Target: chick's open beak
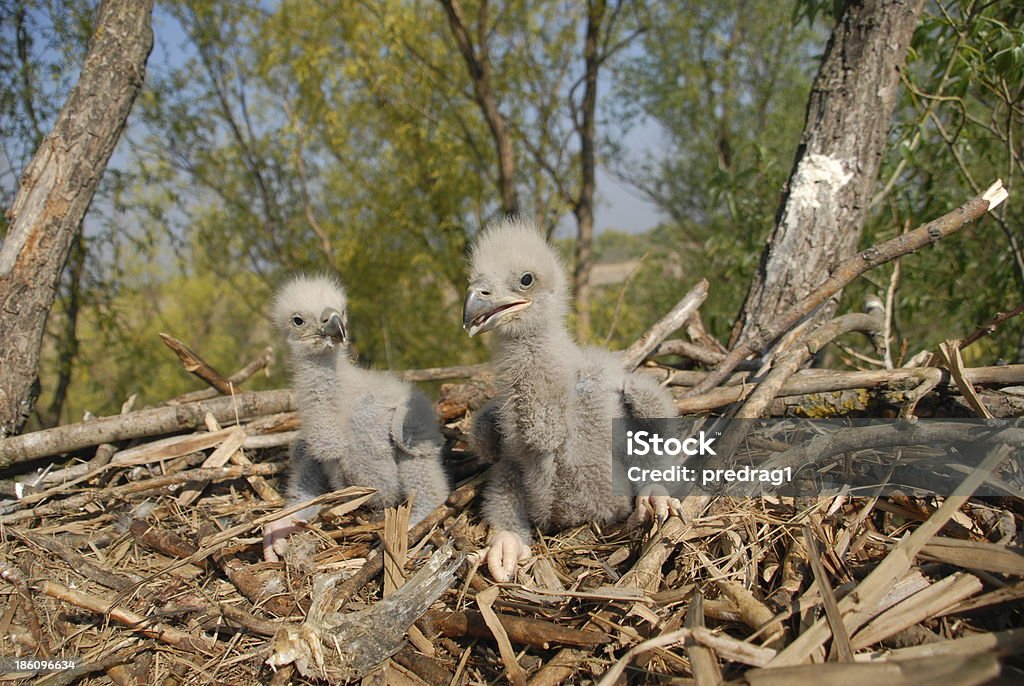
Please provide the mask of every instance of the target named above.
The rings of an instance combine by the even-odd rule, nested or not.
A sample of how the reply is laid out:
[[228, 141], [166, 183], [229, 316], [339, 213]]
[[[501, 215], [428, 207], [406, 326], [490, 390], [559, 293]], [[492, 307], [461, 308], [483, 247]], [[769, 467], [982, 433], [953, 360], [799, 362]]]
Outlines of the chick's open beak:
[[324, 335], [343, 343], [346, 339], [346, 331], [341, 313], [333, 308], [325, 308], [321, 315], [321, 324]]
[[486, 286], [474, 283], [470, 285], [464, 304], [463, 321], [463, 327], [471, 337], [494, 328], [515, 313], [523, 310], [532, 305], [531, 301], [512, 296], [496, 297], [490, 292]]

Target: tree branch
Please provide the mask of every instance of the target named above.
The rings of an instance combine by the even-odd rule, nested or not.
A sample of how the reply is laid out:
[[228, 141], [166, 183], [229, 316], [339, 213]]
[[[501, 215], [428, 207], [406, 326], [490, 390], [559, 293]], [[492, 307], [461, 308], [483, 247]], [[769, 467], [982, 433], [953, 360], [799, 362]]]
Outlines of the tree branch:
[[912, 231], [867, 249], [840, 263], [824, 281], [808, 295], [798, 302], [776, 323], [736, 345], [715, 371], [684, 397], [694, 397], [715, 388], [748, 355], [759, 352], [859, 276], [876, 267], [932, 244], [956, 232], [968, 223], [981, 217], [1004, 201], [1009, 196], [999, 180], [987, 190], [949, 213]]

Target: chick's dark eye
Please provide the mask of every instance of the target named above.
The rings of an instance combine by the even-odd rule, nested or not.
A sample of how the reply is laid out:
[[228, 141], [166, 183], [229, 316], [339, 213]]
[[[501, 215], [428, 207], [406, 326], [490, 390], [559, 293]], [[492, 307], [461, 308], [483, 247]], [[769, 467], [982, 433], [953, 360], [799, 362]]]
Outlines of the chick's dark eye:
[[529, 272], [525, 272], [527, 273], [522, 274], [519, 281], [520, 285], [524, 288], [528, 288], [532, 286], [535, 282], [535, 278], [533, 274]]
[[292, 324], [297, 327], [303, 325], [305, 320], [300, 316], [296, 315], [291, 318]]

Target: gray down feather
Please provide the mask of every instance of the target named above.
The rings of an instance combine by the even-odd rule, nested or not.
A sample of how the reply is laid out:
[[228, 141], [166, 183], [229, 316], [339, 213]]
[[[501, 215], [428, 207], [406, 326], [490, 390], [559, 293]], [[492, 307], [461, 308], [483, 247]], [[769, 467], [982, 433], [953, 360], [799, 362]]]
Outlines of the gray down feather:
[[619, 357], [605, 350], [578, 346], [570, 337], [564, 322], [569, 303], [564, 266], [554, 250], [531, 222], [507, 219], [486, 229], [471, 252], [471, 284], [468, 291], [464, 324], [471, 334], [494, 329], [498, 339], [492, 361], [500, 395], [475, 415], [470, 437], [471, 446], [496, 463], [484, 493], [483, 516], [492, 529], [513, 531], [529, 544], [533, 526], [549, 531], [591, 522], [605, 524], [623, 520], [633, 509], [633, 498], [613, 491], [613, 470], [625, 470], [620, 461], [613, 461], [612, 418], [627, 418], [627, 428], [638, 428], [644, 419], [676, 416], [671, 395], [650, 378], [625, 372]]
[[[410, 523], [416, 524], [448, 497], [450, 487], [441, 462], [442, 439], [433, 405], [419, 390], [387, 373], [359, 368], [348, 359], [347, 312], [344, 290], [333, 278], [296, 276], [282, 286], [274, 301], [272, 317], [276, 326], [284, 333], [289, 351], [289, 365], [302, 427], [292, 452], [287, 493], [290, 505], [345, 486], [365, 486], [379, 490], [370, 504], [378, 508], [396, 506], [415, 491]], [[312, 512], [301, 512], [300, 518], [308, 519]]]

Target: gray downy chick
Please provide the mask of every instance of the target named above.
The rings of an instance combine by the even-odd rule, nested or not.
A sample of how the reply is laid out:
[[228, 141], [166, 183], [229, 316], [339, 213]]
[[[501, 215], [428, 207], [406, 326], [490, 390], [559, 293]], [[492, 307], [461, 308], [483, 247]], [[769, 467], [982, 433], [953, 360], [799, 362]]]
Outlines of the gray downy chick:
[[534, 225], [522, 219], [509, 219], [486, 228], [471, 251], [471, 279], [464, 306], [464, 327], [471, 337], [492, 329], [498, 338], [492, 360], [497, 379], [499, 396], [475, 415], [470, 434], [470, 445], [495, 462], [483, 495], [482, 516], [492, 530], [486, 557], [490, 572], [497, 581], [507, 581], [515, 571], [517, 562], [529, 557], [533, 526], [549, 531], [589, 523], [608, 524], [627, 518], [635, 504], [639, 518], [645, 518], [647, 507], [664, 517], [679, 512], [679, 501], [662, 496], [635, 499], [613, 491], [613, 450], [612, 419], [622, 418], [633, 421], [677, 415], [671, 395], [651, 379], [625, 371], [619, 358], [607, 350], [577, 346], [564, 325], [569, 303], [565, 270], [560, 258]]
[[[450, 487], [441, 462], [442, 439], [433, 405], [421, 391], [387, 373], [359, 368], [349, 360], [346, 297], [339, 282], [326, 276], [296, 276], [282, 286], [275, 298], [271, 315], [275, 325], [285, 337], [292, 382], [302, 426], [292, 451], [287, 490], [288, 501], [291, 505], [346, 486], [363, 486], [378, 489], [370, 505], [377, 508], [396, 506], [415, 492], [410, 522], [415, 525], [448, 497]], [[297, 528], [297, 520], [308, 521], [316, 512], [315, 506], [270, 524], [264, 531], [264, 556], [269, 560], [276, 559], [281, 542]]]

